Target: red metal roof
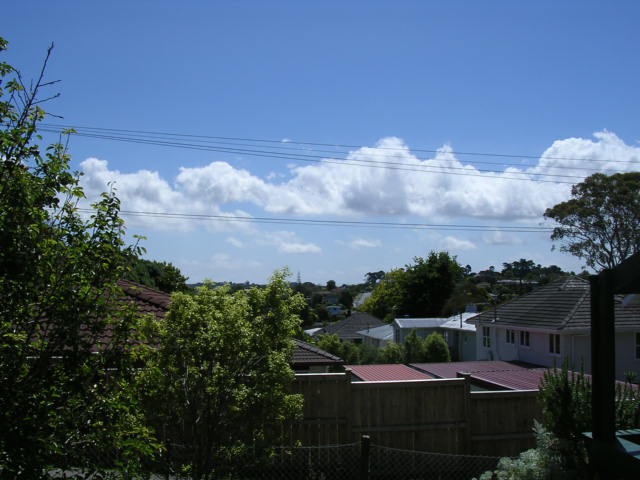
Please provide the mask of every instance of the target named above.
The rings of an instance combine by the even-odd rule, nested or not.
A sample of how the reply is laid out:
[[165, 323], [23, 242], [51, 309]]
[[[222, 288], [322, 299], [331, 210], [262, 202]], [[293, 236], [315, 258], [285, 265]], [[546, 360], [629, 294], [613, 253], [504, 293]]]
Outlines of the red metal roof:
[[347, 365], [344, 369], [350, 369], [355, 376], [364, 381], [392, 381], [415, 380], [422, 380], [434, 378], [426, 373], [420, 372], [408, 366], [400, 364], [380, 364], [378, 365]]
[[547, 368], [541, 368], [539, 369], [525, 369], [502, 371], [477, 372], [472, 374], [472, 379], [476, 379], [482, 382], [486, 382], [513, 390], [538, 390], [541, 381]]
[[539, 368], [538, 366], [528, 365], [521, 363], [515, 363], [503, 361], [471, 361], [467, 362], [426, 363], [421, 363], [409, 364], [413, 367], [439, 378], [454, 378], [458, 377], [458, 373], [467, 373], [496, 371], [502, 371], [525, 370], [532, 367]]

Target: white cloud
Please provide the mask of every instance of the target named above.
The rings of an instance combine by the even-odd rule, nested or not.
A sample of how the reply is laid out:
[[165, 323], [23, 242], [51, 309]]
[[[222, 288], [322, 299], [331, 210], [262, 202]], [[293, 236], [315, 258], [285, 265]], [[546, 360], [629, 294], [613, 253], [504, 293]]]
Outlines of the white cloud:
[[496, 231], [483, 235], [482, 239], [486, 244], [493, 245], [518, 245], [523, 243], [522, 239], [518, 236], [500, 231]]
[[260, 232], [258, 235], [258, 243], [265, 245], [275, 246], [279, 252], [286, 253], [317, 253], [321, 252], [321, 248], [313, 243], [305, 242], [299, 239], [298, 235], [294, 232], [288, 231], [274, 231], [272, 232]]
[[446, 250], [452, 251], [454, 253], [457, 251], [462, 251], [473, 250], [477, 248], [475, 244], [469, 240], [461, 239], [451, 236], [445, 236], [441, 241], [441, 247]]
[[244, 247], [244, 243], [240, 240], [234, 237], [228, 237], [226, 240], [226, 242], [238, 248], [242, 248]]
[[382, 244], [380, 240], [372, 239], [358, 238], [354, 238], [349, 244], [350, 247], [354, 249], [367, 248], [373, 248], [380, 247]]
[[[635, 169], [640, 158], [640, 147], [627, 145], [612, 132], [594, 133], [594, 139], [571, 138], [555, 141], [545, 152], [536, 167], [509, 168], [502, 172], [482, 172], [472, 165], [461, 162], [449, 146], [444, 146], [431, 158], [423, 160], [414, 155], [401, 139], [395, 137], [383, 138], [373, 147], [363, 147], [348, 153], [347, 162], [382, 166], [392, 164], [401, 169], [372, 168], [332, 163], [301, 166], [289, 165], [289, 180], [276, 182], [276, 176], [269, 174], [265, 180], [244, 169], [238, 169], [225, 162], [214, 162], [202, 167], [181, 167], [172, 185], [157, 172], [146, 170], [129, 173], [109, 169], [106, 161], [91, 158], [80, 164], [85, 174], [81, 182], [89, 195], [106, 190], [106, 183], [114, 180], [124, 209], [143, 211], [203, 213], [221, 215], [226, 204], [240, 202], [252, 204], [274, 215], [371, 217], [394, 216], [418, 216], [429, 220], [444, 221], [455, 218], [496, 219], [506, 221], [532, 221], [540, 218], [545, 209], [569, 197], [570, 184], [507, 180], [514, 177], [527, 178], [536, 173], [575, 175], [581, 178], [557, 177], [563, 181], [578, 181], [591, 172], [579, 169], [600, 165], [604, 171]], [[319, 251], [319, 247], [298, 241], [282, 248], [288, 251]], [[148, 226], [156, 227], [167, 224], [156, 219], [147, 219]], [[188, 228], [189, 222], [173, 220], [181, 228]], [[580, 158], [584, 161], [562, 160], [557, 158]], [[225, 227], [218, 225], [214, 228], [238, 228], [227, 223]], [[604, 160], [600, 164], [588, 161], [593, 159]], [[448, 173], [443, 173], [443, 167], [449, 167]]]

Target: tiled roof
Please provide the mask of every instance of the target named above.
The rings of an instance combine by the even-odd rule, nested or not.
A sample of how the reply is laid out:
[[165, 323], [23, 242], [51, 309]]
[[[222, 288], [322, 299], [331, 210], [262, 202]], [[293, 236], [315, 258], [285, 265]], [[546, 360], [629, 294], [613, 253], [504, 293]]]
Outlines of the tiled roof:
[[[567, 276], [556, 280], [529, 293], [498, 306], [495, 312], [493, 308], [474, 317], [471, 321], [491, 322], [500, 325], [524, 328], [533, 328], [563, 330], [568, 329], [585, 329], [590, 328], [590, 285], [588, 281], [582, 278], [574, 276]], [[640, 327], [640, 305], [629, 305], [623, 308], [622, 301], [623, 296], [617, 296], [615, 303], [616, 327]]]
[[340, 365], [344, 363], [342, 359], [323, 350], [315, 346], [300, 340], [294, 339], [295, 348], [293, 353], [292, 364], [296, 366], [325, 365]]
[[415, 380], [420, 380], [431, 379], [433, 377], [402, 364], [380, 364], [376, 365], [348, 365], [344, 368], [351, 370], [354, 375], [363, 381], [392, 381]]
[[314, 336], [325, 334], [335, 334], [342, 340], [355, 340], [363, 338], [358, 332], [384, 325], [384, 323], [378, 318], [363, 312], [353, 312], [350, 316], [341, 321], [329, 324], [322, 329], [314, 334]]
[[164, 317], [168, 310], [171, 298], [170, 294], [153, 289], [144, 285], [125, 280], [122, 280], [117, 283], [122, 289], [126, 295], [127, 299], [134, 302], [138, 311], [142, 313], [150, 313], [159, 318]]

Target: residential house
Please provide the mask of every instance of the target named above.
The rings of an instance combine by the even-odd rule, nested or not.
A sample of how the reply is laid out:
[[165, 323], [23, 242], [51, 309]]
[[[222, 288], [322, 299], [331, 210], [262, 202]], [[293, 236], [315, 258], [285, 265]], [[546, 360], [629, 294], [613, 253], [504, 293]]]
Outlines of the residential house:
[[385, 324], [381, 326], [356, 332], [361, 335], [363, 339], [363, 343], [379, 348], [383, 348], [389, 343], [393, 341], [393, 326], [390, 324]]
[[434, 317], [436, 318], [396, 318], [392, 324], [393, 330], [393, 341], [397, 343], [403, 343], [413, 329], [419, 337], [424, 338], [435, 332], [442, 334], [447, 342], [453, 360], [476, 360], [476, 328], [474, 324], [468, 323], [466, 321], [478, 314], [471, 305], [466, 312], [446, 318]]
[[473, 310], [450, 316], [446, 321], [440, 325], [440, 329], [448, 345], [452, 360], [455, 361], [467, 361], [476, 360], [477, 351], [476, 340], [476, 326], [466, 321], [479, 314]]
[[447, 322], [447, 318], [435, 317], [437, 318], [396, 318], [392, 323], [394, 333], [393, 336], [393, 341], [397, 343], [403, 343], [408, 335], [414, 330], [415, 330], [418, 337], [425, 338], [433, 332], [440, 332], [441, 325]]
[[353, 312], [350, 316], [340, 321], [329, 324], [318, 330], [314, 329], [312, 333], [305, 331], [314, 337], [326, 334], [335, 334], [343, 341], [351, 341], [357, 343], [361, 343], [364, 337], [358, 332], [385, 325], [380, 319], [364, 312]]
[[[516, 360], [544, 366], [561, 366], [566, 360], [571, 369], [591, 372], [590, 319], [590, 285], [587, 280], [572, 275], [558, 279], [529, 293], [484, 312], [468, 320], [476, 325], [477, 360]], [[640, 305], [632, 303], [626, 305], [622, 296], [616, 296], [615, 301], [616, 363], [616, 379], [623, 380], [627, 371], [640, 372]]]

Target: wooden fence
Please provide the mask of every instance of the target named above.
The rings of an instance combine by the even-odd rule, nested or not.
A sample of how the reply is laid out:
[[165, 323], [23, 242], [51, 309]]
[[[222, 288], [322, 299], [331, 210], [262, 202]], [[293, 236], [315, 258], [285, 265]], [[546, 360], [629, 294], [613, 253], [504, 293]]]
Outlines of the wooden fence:
[[303, 418], [291, 426], [292, 440], [298, 440], [304, 445], [329, 445], [355, 442], [362, 434], [370, 435], [373, 443], [394, 448], [457, 454], [479, 454], [493, 456], [511, 456], [534, 446], [533, 419], [541, 417], [536, 391], [471, 392], [468, 378], [419, 380], [384, 382], [352, 382], [350, 372], [327, 374], [297, 374], [293, 386], [294, 391], [304, 396]]

